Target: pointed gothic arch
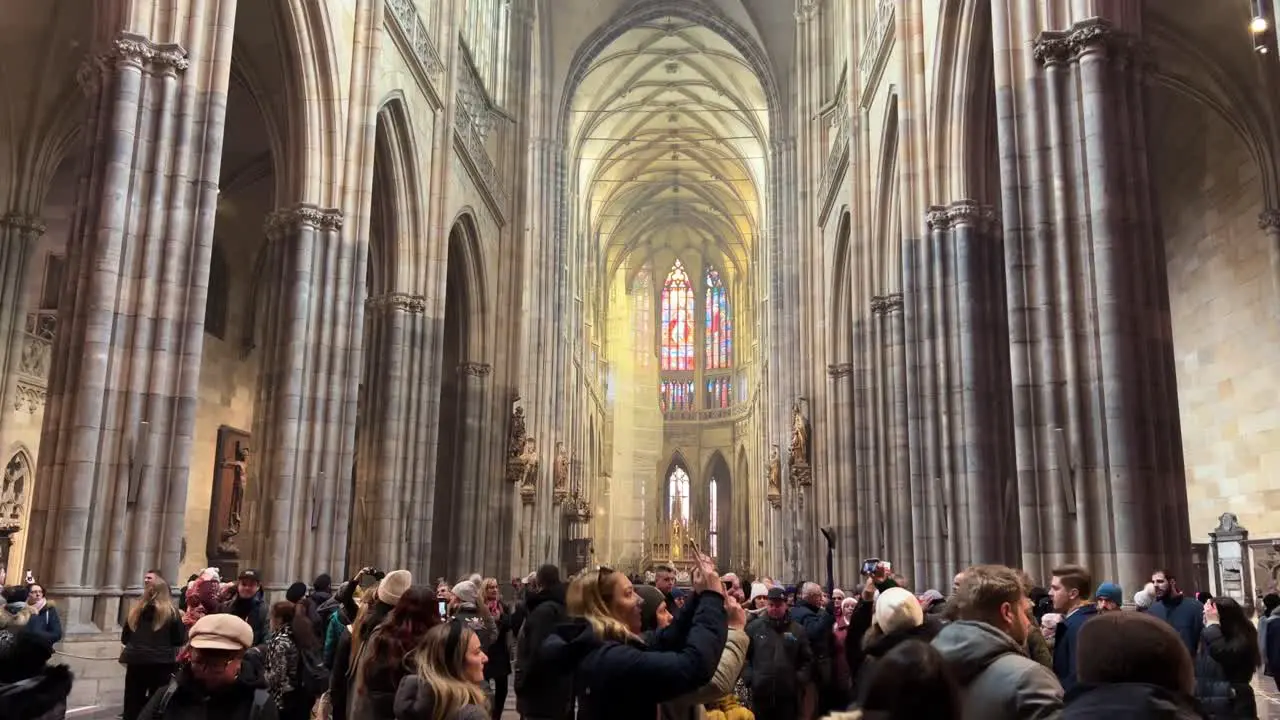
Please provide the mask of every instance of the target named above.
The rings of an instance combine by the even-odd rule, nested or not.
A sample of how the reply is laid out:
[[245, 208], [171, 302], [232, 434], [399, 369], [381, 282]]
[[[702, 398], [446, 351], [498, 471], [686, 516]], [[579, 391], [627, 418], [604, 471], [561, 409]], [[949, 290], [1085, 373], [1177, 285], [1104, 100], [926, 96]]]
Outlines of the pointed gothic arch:
[[712, 454], [707, 463], [703, 476], [704, 480], [699, 488], [704, 501], [705, 513], [703, 526], [706, 537], [706, 551], [716, 558], [718, 567], [731, 567], [733, 557], [732, 540], [734, 536], [733, 525], [733, 494], [734, 484], [729, 463], [720, 451], [716, 450]]
[[433, 498], [430, 568], [433, 574], [451, 577], [466, 567], [468, 560], [459, 555], [457, 546], [462, 532], [476, 532], [472, 508], [468, 504], [482, 480], [473, 460], [479, 461], [473, 445], [478, 439], [482, 397], [475, 385], [487, 378], [490, 368], [485, 362], [485, 290], [480, 251], [480, 241], [475, 218], [465, 209], [452, 224], [448, 239], [440, 381], [439, 413]]
[[[658, 498], [659, 510], [658, 514], [664, 524], [670, 523], [672, 519], [671, 510], [672, 477], [679, 471], [688, 479], [688, 487], [692, 489], [694, 481], [693, 467], [688, 462], [681, 450], [676, 450], [672, 454], [656, 486], [661, 487], [661, 492]], [[693, 517], [691, 510], [687, 510], [689, 517]]]

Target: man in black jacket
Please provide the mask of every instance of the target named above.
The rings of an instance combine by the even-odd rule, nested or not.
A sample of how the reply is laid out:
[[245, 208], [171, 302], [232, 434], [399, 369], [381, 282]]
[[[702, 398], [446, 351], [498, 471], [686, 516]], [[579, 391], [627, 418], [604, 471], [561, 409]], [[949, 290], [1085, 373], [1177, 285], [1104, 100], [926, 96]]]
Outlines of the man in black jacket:
[[834, 637], [835, 615], [834, 608], [824, 605], [822, 588], [817, 583], [807, 582], [802, 584], [795, 604], [791, 611], [791, 618], [805, 630], [813, 659], [811, 678], [817, 697], [819, 715], [825, 715], [839, 704], [835, 696]]
[[789, 720], [804, 715], [805, 686], [809, 683], [812, 661], [812, 655], [807, 635], [802, 627], [791, 619], [784, 591], [780, 586], [769, 589], [766, 613], [749, 623], [745, 629], [750, 641], [746, 665], [743, 672], [743, 681], [752, 691], [755, 717], [759, 720]]
[[573, 676], [539, 660], [539, 653], [545, 641], [567, 617], [565, 601], [566, 588], [561, 582], [558, 567], [549, 564], [541, 566], [536, 574], [534, 586], [525, 597], [526, 616], [517, 639], [514, 688], [517, 696], [517, 709], [524, 720], [563, 720], [572, 716]]
[[262, 587], [260, 576], [256, 570], [247, 569], [239, 574], [235, 597], [220, 606], [220, 612], [232, 614], [248, 623], [253, 632], [253, 647], [265, 643], [268, 626], [268, 608], [260, 593]]

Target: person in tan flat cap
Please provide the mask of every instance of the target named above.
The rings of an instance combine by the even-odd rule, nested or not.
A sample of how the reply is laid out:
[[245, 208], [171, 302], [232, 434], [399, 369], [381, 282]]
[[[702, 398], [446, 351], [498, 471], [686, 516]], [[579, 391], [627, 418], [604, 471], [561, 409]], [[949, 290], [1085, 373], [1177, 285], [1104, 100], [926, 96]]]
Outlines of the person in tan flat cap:
[[269, 698], [264, 680], [253, 667], [259, 663], [245, 663], [245, 655], [254, 644], [254, 631], [247, 622], [229, 613], [218, 613], [201, 617], [189, 630], [189, 660], [180, 666], [178, 672], [165, 690], [154, 695], [139, 716], [139, 720], [185, 720], [189, 718], [217, 718], [221, 720], [278, 720], [277, 706]]

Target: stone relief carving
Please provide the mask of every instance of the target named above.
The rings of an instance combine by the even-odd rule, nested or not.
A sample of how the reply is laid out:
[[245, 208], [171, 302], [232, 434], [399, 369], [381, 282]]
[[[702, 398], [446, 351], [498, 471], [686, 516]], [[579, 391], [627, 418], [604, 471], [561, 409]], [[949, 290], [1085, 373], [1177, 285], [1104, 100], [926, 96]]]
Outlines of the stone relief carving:
[[768, 464], [768, 480], [767, 501], [775, 508], [781, 507], [781, 490], [782, 486], [781, 477], [781, 468], [780, 451], [779, 446], [775, 444], [771, 449]]
[[553, 498], [556, 505], [562, 504], [568, 495], [568, 489], [570, 462], [568, 450], [563, 442], [557, 442], [555, 464], [553, 474]]
[[18, 453], [10, 459], [0, 484], [0, 531], [16, 532], [20, 530], [26, 499], [27, 484], [30, 473], [30, 468], [24, 455]]
[[405, 293], [391, 293], [383, 295], [371, 297], [366, 300], [366, 309], [388, 309], [409, 314], [424, 314], [426, 309], [426, 300], [424, 296]]
[[523, 448], [527, 433], [525, 412], [518, 397], [513, 402], [510, 427], [508, 437], [508, 459], [514, 459], [519, 455]]
[[13, 408], [17, 412], [25, 412], [29, 414], [35, 414], [44, 408], [47, 397], [47, 392], [44, 387], [19, 380], [16, 386]]
[[466, 362], [458, 365], [458, 372], [461, 374], [474, 377], [486, 377], [490, 375], [492, 371], [492, 366], [486, 363], [470, 362]]
[[1237, 514], [1228, 512], [1222, 514], [1219, 519], [1219, 523], [1211, 535], [1234, 534], [1244, 532], [1244, 528], [1239, 523]]

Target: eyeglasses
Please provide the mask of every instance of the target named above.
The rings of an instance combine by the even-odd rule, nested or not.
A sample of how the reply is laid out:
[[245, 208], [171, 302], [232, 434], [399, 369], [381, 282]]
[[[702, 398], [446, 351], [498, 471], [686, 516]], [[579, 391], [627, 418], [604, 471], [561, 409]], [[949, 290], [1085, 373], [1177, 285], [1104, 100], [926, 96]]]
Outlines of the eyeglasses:
[[189, 662], [193, 667], [215, 671], [219, 671], [226, 668], [237, 659], [235, 656], [220, 656], [214, 657], [197, 655], [193, 652]]

